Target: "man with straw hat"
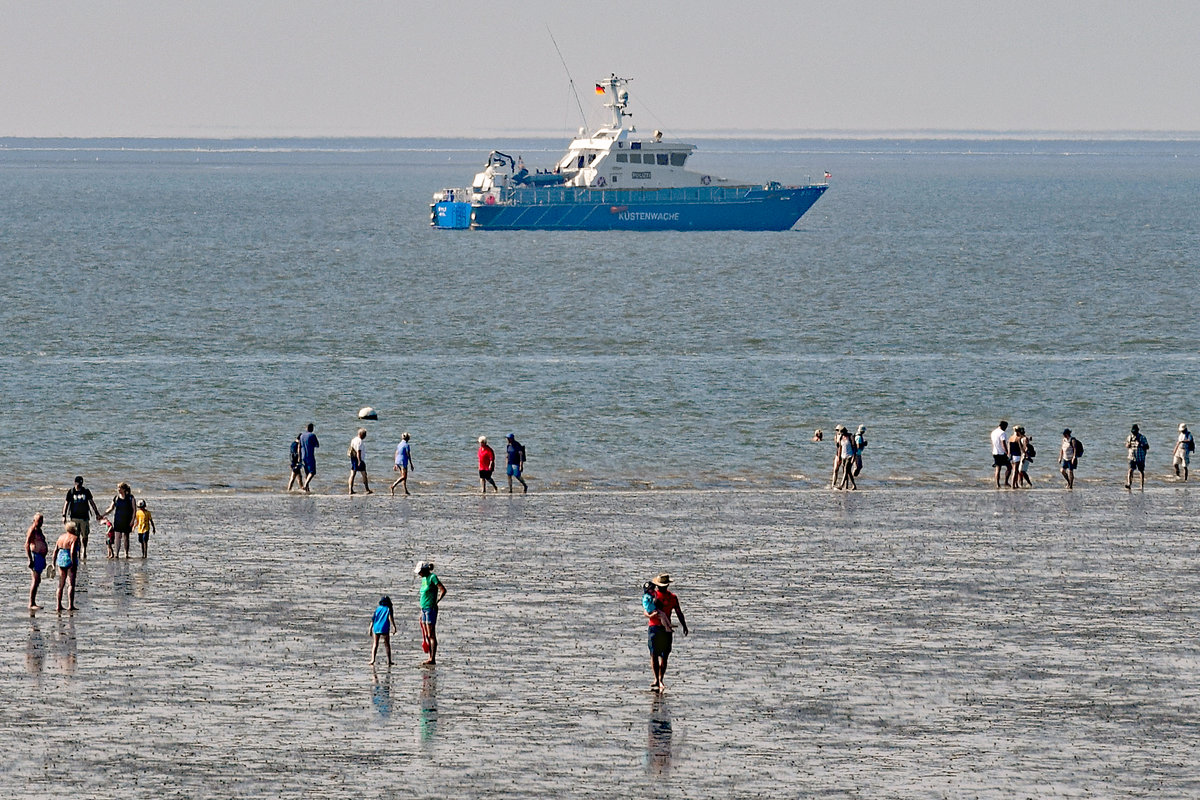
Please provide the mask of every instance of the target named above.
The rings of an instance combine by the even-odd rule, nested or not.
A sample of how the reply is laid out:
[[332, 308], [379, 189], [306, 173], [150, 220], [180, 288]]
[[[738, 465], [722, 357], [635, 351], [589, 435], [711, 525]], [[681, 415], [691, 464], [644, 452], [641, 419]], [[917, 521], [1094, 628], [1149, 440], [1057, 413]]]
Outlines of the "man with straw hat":
[[654, 682], [649, 689], [663, 693], [666, 689], [664, 681], [673, 639], [671, 620], [672, 612], [677, 616], [685, 636], [690, 632], [677, 597], [668, 589], [671, 579], [668, 573], [661, 573], [650, 581], [655, 588], [654, 597], [654, 611], [644, 613], [648, 620], [648, 647], [650, 651]]

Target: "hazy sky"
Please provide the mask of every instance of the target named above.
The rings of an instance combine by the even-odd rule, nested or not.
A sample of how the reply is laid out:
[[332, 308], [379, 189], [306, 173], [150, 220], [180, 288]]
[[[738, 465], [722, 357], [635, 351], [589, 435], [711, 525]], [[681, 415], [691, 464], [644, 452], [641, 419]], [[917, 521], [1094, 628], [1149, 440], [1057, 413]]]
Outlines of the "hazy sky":
[[839, 130], [1200, 131], [1200, 2], [1065, 0], [766, 2], [668, 2], [588, 3], [563, 0], [440, 3], [278, 0], [91, 0], [0, 0], [0, 136], [491, 135], [531, 132], [562, 134], [578, 127], [581, 119], [547, 29], [558, 41], [591, 122], [600, 120], [592, 84], [609, 72], [632, 76], [634, 123], [675, 133], [736, 130], [787, 133]]

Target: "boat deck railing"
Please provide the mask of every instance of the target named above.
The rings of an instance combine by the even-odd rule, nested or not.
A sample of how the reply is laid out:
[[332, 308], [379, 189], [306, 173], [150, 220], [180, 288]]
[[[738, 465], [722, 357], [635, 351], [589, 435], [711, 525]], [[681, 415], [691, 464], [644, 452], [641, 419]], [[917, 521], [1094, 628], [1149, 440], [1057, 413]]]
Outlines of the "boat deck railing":
[[748, 186], [725, 187], [704, 186], [699, 187], [608, 189], [582, 188], [578, 187], [522, 188], [509, 189], [501, 194], [500, 201], [534, 205], [593, 203], [620, 205], [646, 202], [701, 203], [712, 203], [731, 202], [743, 199], [751, 192], [762, 187]]

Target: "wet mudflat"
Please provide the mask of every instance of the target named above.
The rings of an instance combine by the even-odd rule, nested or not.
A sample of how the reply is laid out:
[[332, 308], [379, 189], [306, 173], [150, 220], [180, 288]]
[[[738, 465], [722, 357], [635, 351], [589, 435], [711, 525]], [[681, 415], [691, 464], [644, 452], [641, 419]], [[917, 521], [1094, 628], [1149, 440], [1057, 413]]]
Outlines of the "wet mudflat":
[[[1091, 486], [1085, 491], [972, 491], [542, 493], [525, 496], [174, 496], [150, 498], [160, 530], [148, 560], [108, 561], [96, 540], [80, 577], [79, 611], [57, 616], [48, 579], [35, 617], [24, 610], [28, 574], [18, 553], [24, 522], [38, 509], [53, 517], [62, 500], [12, 497], [0, 500], [10, 542], [1, 581], [0, 726], [2, 795], [117, 797], [839, 796], [894, 797], [1200, 796], [1200, 548], [1194, 495], [1173, 487], [1133, 494]], [[693, 634], [678, 634], [665, 696], [653, 695], [639, 602], [640, 582], [662, 570], [672, 574]], [[412, 562], [432, 558], [449, 590], [439, 622], [442, 653], [436, 668], [422, 668]], [[393, 596], [401, 630], [393, 639], [394, 667], [368, 667], [370, 614], [382, 593]]]

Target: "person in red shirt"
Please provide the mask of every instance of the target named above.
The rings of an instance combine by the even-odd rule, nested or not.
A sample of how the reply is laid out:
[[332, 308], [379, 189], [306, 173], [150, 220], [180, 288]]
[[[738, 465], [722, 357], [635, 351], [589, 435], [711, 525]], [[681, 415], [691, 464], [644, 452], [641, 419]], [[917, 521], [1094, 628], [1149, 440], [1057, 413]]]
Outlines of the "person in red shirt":
[[666, 689], [664, 681], [669, 657], [672, 647], [673, 633], [670, 620], [672, 613], [677, 616], [685, 636], [690, 632], [677, 597], [667, 588], [671, 582], [669, 574], [661, 573], [651, 581], [655, 588], [655, 611], [645, 613], [648, 620], [648, 645], [651, 655], [651, 662], [654, 679], [651, 690], [662, 692]]
[[495, 462], [495, 453], [488, 443], [486, 436], [480, 436], [478, 440], [479, 445], [478, 456], [479, 476], [483, 493], [486, 494], [487, 485], [490, 483], [494, 491], [498, 493], [498, 487], [492, 478]]

